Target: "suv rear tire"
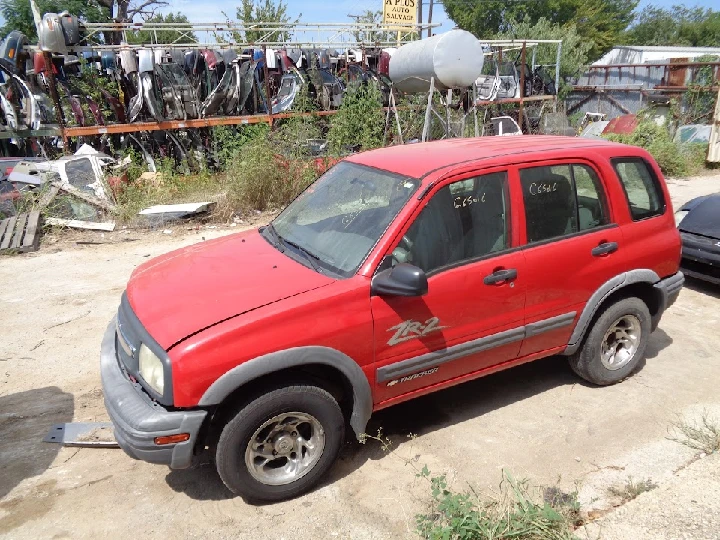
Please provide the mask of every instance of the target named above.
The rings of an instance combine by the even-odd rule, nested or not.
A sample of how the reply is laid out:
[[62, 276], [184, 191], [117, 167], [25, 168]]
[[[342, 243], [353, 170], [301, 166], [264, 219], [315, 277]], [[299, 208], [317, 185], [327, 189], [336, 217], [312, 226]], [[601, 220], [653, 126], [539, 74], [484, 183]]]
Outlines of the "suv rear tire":
[[216, 448], [216, 466], [221, 479], [231, 491], [251, 501], [274, 502], [294, 497], [314, 487], [335, 461], [344, 438], [345, 421], [340, 407], [332, 395], [320, 387], [299, 383], [266, 392], [242, 407], [223, 429]]
[[647, 306], [640, 298], [630, 297], [621, 300], [605, 308], [590, 330], [581, 348], [569, 358], [570, 366], [577, 375], [594, 384], [603, 386], [617, 383], [632, 374], [644, 356], [651, 331], [651, 317]]

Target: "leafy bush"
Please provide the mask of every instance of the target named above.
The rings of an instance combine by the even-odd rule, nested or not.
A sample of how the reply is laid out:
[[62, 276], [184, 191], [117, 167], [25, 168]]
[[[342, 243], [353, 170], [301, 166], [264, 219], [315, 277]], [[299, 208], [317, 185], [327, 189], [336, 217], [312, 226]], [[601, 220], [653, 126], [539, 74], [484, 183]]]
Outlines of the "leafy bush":
[[293, 157], [289, 159], [278, 153], [276, 146], [268, 141], [254, 141], [246, 147], [245, 151], [235, 156], [226, 173], [227, 194], [230, 204], [237, 210], [264, 209], [277, 209], [289, 203], [316, 178], [316, 173], [310, 160]]
[[382, 97], [375, 85], [366, 84], [355, 87], [349, 87], [345, 93], [341, 107], [331, 118], [328, 139], [331, 151], [335, 155], [345, 154], [349, 148], [358, 148], [362, 150], [366, 150], [383, 146], [385, 118], [382, 106]]
[[688, 144], [680, 144], [673, 141], [666, 127], [659, 125], [651, 119], [642, 119], [632, 134], [611, 134], [604, 136], [609, 140], [641, 147], [647, 150], [655, 159], [663, 172], [670, 176], [682, 176], [696, 172], [704, 166], [705, 156], [702, 149], [704, 145]]
[[554, 488], [545, 491], [544, 496], [532, 497], [528, 481], [517, 481], [504, 470], [500, 498], [484, 502], [473, 492], [458, 493], [449, 489], [445, 476], [431, 477], [426, 466], [418, 476], [430, 479], [432, 495], [432, 507], [429, 513], [416, 516], [417, 531], [422, 537], [433, 540], [448, 539], [468, 540], [473, 539], [523, 539], [572, 540], [572, 526], [581, 524], [576, 493], [566, 494]]
[[[572, 88], [564, 79], [578, 76], [584, 71], [589, 62], [589, 56], [591, 51], [596, 44], [590, 39], [579, 31], [574, 22], [563, 25], [553, 22], [544, 17], [534, 21], [527, 15], [523, 20], [509, 21], [505, 30], [497, 33], [493, 38], [500, 39], [516, 39], [520, 41], [524, 39], [562, 39], [562, 45], [560, 68], [560, 86], [558, 90], [560, 99], [564, 99]], [[554, 66], [556, 61], [557, 44], [539, 44], [536, 49], [536, 62], [541, 65]], [[528, 52], [528, 65], [532, 53]], [[551, 72], [554, 78], [554, 68]]]
[[236, 153], [240, 152], [245, 145], [255, 140], [266, 138], [270, 130], [268, 125], [263, 123], [262, 123], [235, 126], [220, 126], [214, 127], [212, 131], [213, 143], [217, 157], [218, 164], [222, 168], [226, 167]]

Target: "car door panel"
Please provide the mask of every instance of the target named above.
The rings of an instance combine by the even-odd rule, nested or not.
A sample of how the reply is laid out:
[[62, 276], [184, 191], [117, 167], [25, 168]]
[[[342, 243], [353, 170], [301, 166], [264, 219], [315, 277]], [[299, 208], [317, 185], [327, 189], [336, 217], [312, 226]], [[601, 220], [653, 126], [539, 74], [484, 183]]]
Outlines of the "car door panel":
[[[513, 330], [522, 329], [524, 313], [526, 272], [523, 254], [517, 251], [438, 273], [428, 279], [428, 293], [421, 297], [372, 297], [371, 304], [374, 322], [376, 360], [378, 384], [376, 401], [381, 401], [515, 358], [518, 354], [522, 335], [492, 337], [482, 342], [478, 340]], [[487, 285], [482, 280], [499, 268], [511, 268], [517, 270], [517, 279], [499, 284]], [[411, 378], [415, 374], [429, 370], [435, 371]], [[465, 343], [471, 346], [460, 349]]]
[[541, 246], [528, 247], [525, 251], [526, 260], [529, 272], [527, 301], [525, 323], [529, 325], [552, 318], [565, 316], [569, 318], [566, 325], [535, 335], [528, 335], [520, 352], [521, 356], [567, 344], [576, 322], [585, 304], [595, 290], [612, 277], [624, 271], [627, 266], [622, 258], [613, 253], [602, 256], [592, 256], [592, 250], [605, 243], [617, 243], [619, 253], [625, 248], [620, 227], [613, 226], [569, 238], [560, 239]]
[[376, 403], [515, 358], [520, 348], [525, 305], [525, 255], [511, 245], [518, 240], [510, 236], [510, 193], [506, 171], [468, 172], [439, 184], [427, 197], [424, 207], [409, 219], [400, 241], [388, 255], [401, 262], [410, 262], [428, 273], [428, 293], [421, 297], [373, 296], [371, 302], [374, 324], [376, 371], [377, 378]]
[[623, 254], [626, 248], [621, 228], [612, 221], [606, 196], [607, 190], [596, 168], [590, 162], [572, 161], [536, 163], [519, 171], [520, 187], [523, 192], [523, 209], [526, 225], [524, 251], [528, 272], [525, 324], [530, 328], [539, 327], [544, 331], [528, 332], [520, 350], [522, 356], [565, 345], [586, 302], [601, 285], [624, 270], [626, 266]]

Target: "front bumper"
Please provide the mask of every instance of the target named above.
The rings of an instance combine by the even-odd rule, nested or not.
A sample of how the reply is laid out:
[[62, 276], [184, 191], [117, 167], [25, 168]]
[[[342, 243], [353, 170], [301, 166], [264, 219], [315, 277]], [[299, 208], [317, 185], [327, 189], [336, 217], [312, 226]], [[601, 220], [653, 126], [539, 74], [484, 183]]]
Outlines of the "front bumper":
[[695, 247], [687, 247], [683, 246], [683, 250], [681, 262], [681, 271], [688, 276], [707, 281], [716, 284], [720, 284], [720, 254], [715, 253]]
[[[140, 385], [129, 380], [122, 371], [116, 356], [116, 325], [114, 317], [104, 335], [101, 347], [101, 377], [106, 409], [114, 426], [115, 437], [121, 448], [131, 457], [149, 462], [168, 465], [175, 470], [189, 467], [192, 461], [194, 448], [202, 425], [207, 415], [205, 410], [169, 411], [161, 405], [153, 401], [145, 394]], [[189, 433], [190, 439], [180, 443], [164, 445], [156, 445], [154, 441], [156, 437], [178, 434]]]
[[685, 280], [683, 273], [679, 270], [678, 272], [655, 283], [654, 286], [660, 293], [661, 297], [661, 304], [656, 317], [659, 319], [663, 312], [675, 302], [684, 284]]

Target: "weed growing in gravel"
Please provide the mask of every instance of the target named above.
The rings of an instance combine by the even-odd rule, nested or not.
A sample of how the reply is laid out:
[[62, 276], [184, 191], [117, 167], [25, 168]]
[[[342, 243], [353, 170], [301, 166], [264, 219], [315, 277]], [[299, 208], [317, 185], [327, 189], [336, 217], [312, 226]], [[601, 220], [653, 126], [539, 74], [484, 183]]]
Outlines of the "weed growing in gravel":
[[716, 420], [709, 417], [708, 413], [704, 413], [699, 423], [681, 420], [670, 425], [673, 432], [669, 439], [699, 451], [709, 454], [720, 451], [720, 424]]
[[516, 480], [509, 472], [504, 470], [498, 493], [482, 497], [469, 485], [467, 491], [456, 491], [451, 488], [445, 475], [433, 475], [425, 465], [421, 470], [412, 459], [406, 459], [394, 453], [391, 440], [378, 431], [376, 436], [364, 434], [360, 440], [364, 444], [370, 439], [379, 442], [383, 452], [393, 454], [415, 470], [417, 477], [428, 482], [431, 492], [431, 499], [427, 513], [416, 515], [416, 531], [424, 538], [432, 540], [458, 539], [499, 540], [570, 540], [574, 538], [572, 529], [583, 524], [576, 492], [567, 493], [556, 487], [534, 488], [528, 480]]
[[625, 484], [619, 487], [615, 486], [609, 487], [608, 492], [612, 495], [618, 497], [624, 502], [626, 502], [634, 499], [644, 492], [647, 492], [658, 487], [651, 479], [642, 480], [637, 482], [636, 483], [630, 475], [627, 479]]
[[418, 533], [425, 538], [434, 540], [447, 539], [527, 539], [568, 540], [573, 538], [572, 527], [579, 523], [579, 507], [576, 494], [549, 498], [539, 496], [540, 490], [532, 488], [528, 480], [515, 480], [508, 471], [503, 471], [503, 477], [498, 495], [493, 498], [482, 498], [472, 489], [468, 492], [455, 492], [448, 487], [445, 475], [431, 476], [425, 467], [418, 476], [430, 479], [432, 495], [431, 510], [427, 513], [416, 516]]

